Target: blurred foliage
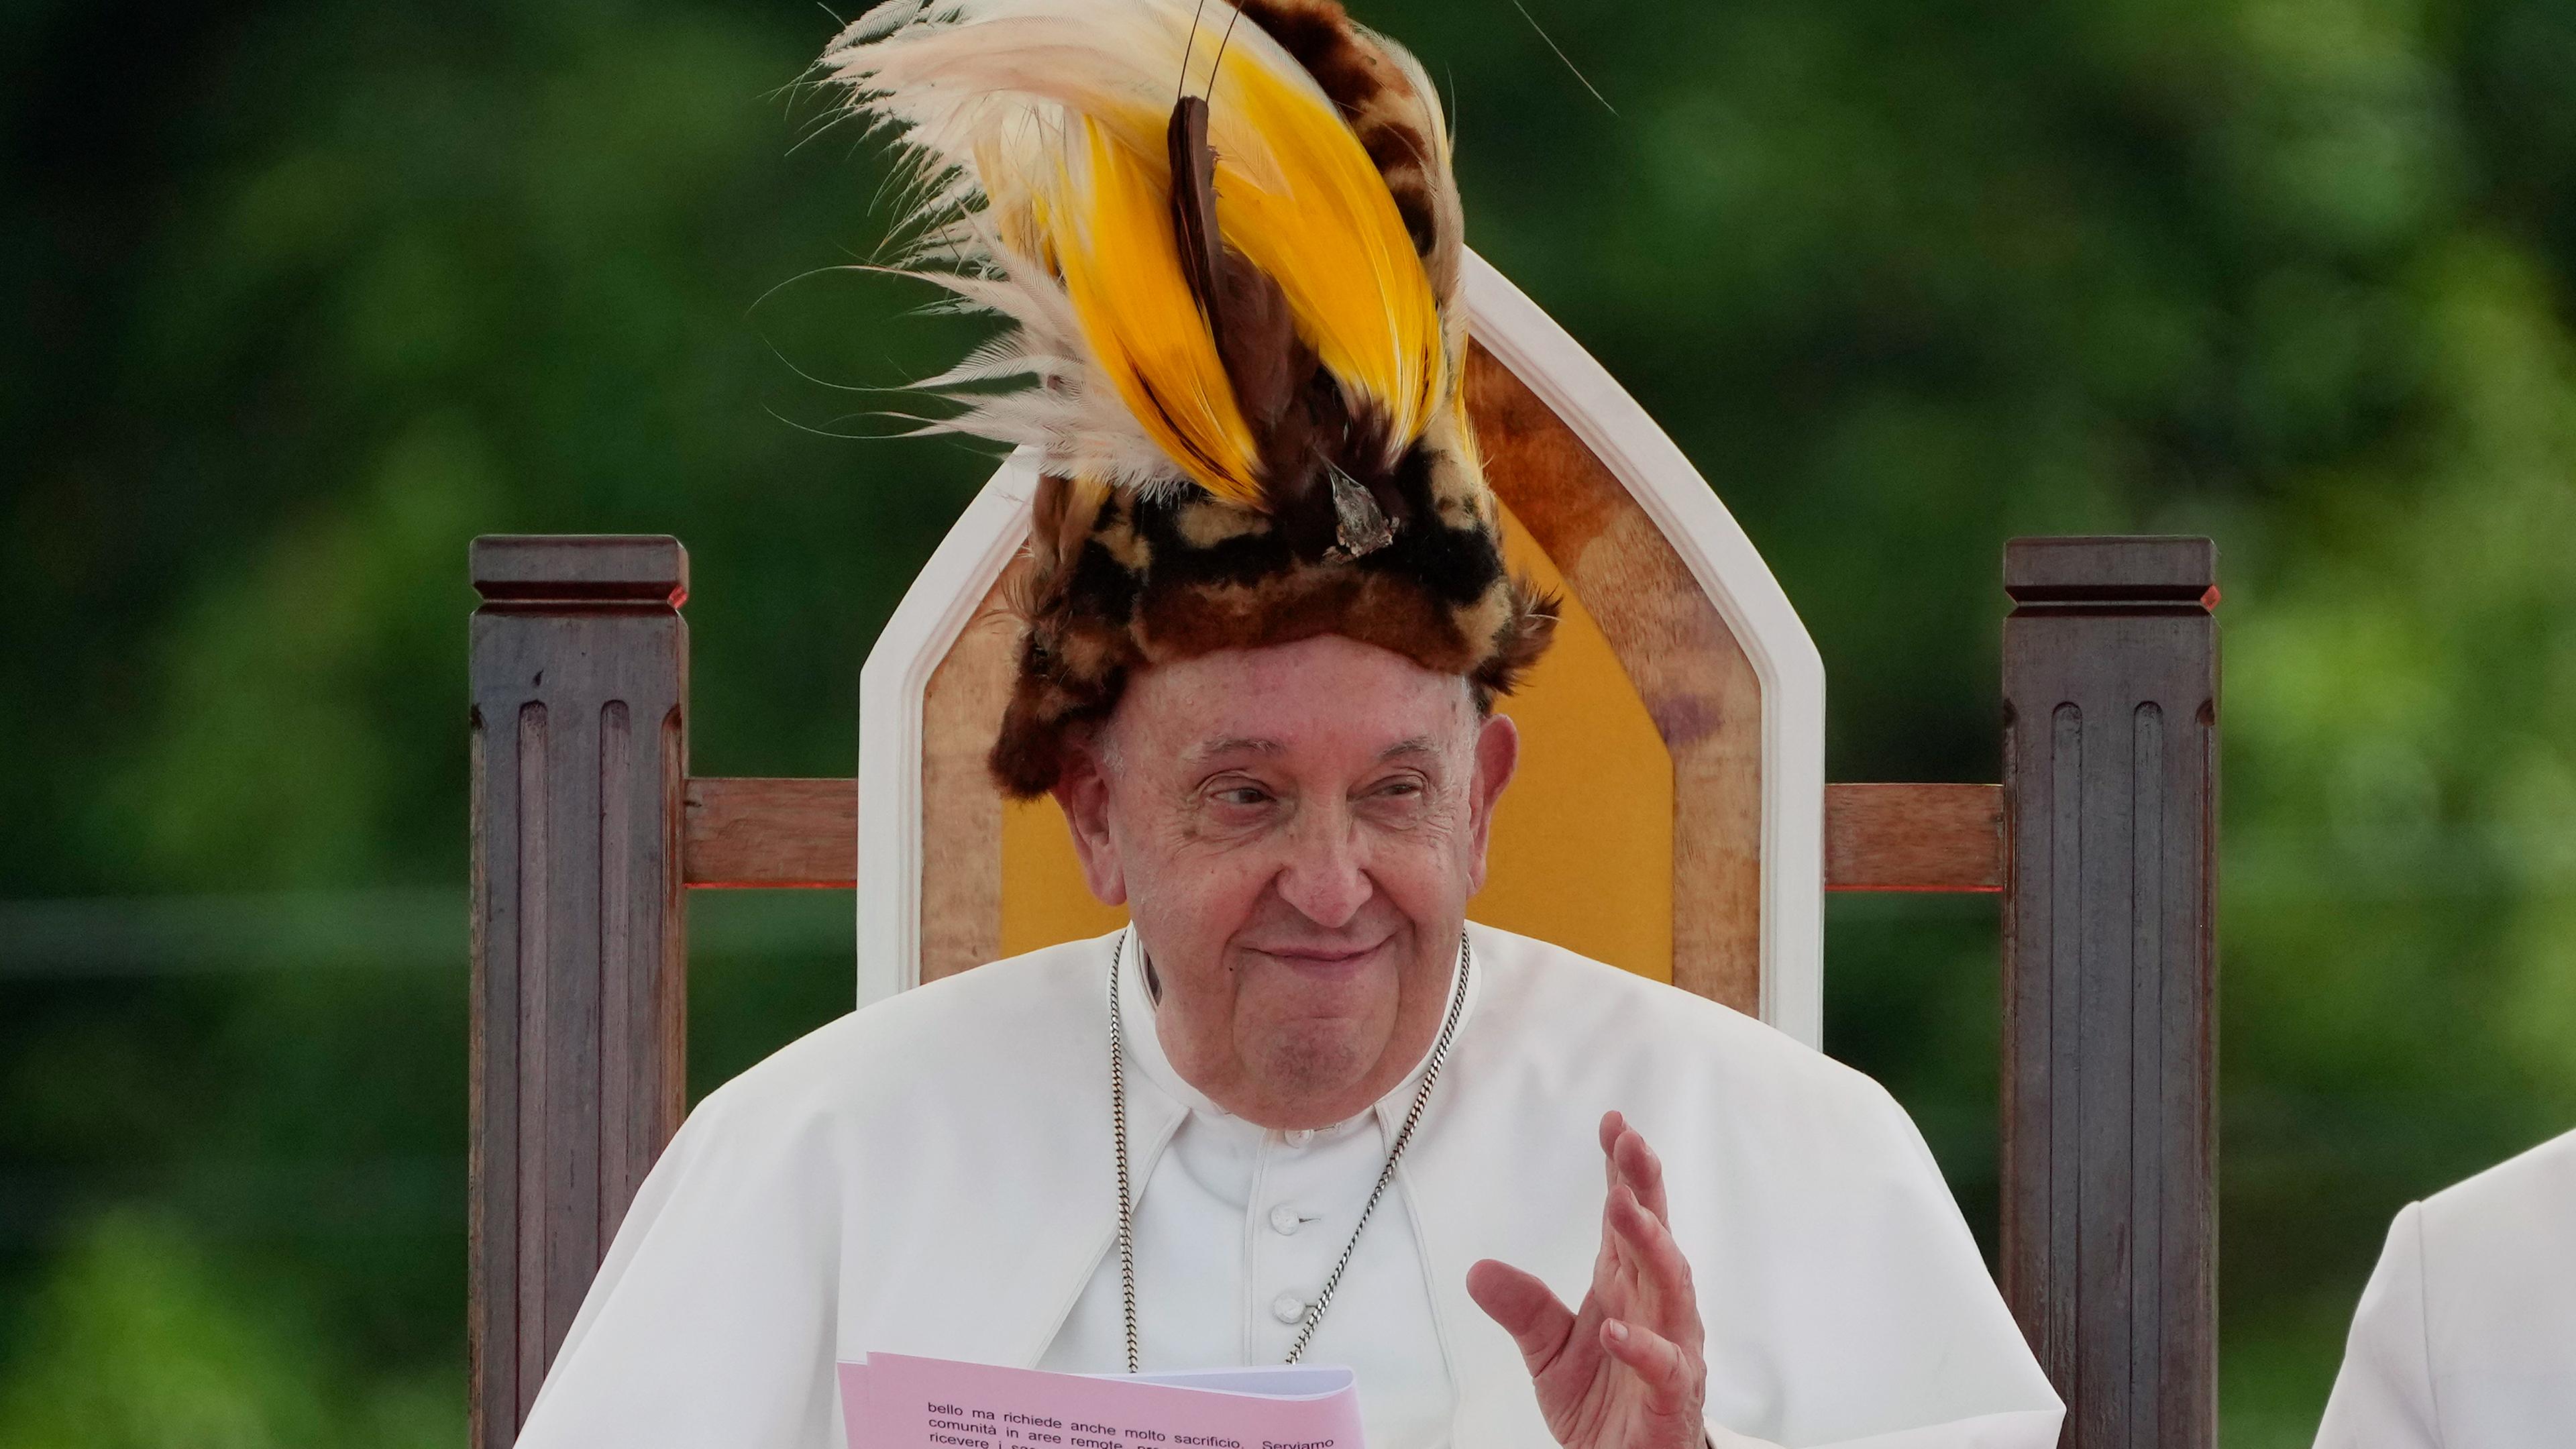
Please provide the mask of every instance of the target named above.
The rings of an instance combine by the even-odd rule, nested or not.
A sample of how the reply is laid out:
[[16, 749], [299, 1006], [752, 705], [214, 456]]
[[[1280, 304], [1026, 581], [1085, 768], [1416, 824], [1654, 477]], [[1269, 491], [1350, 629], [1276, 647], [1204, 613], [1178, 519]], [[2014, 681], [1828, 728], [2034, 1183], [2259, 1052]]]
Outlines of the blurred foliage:
[[[552, 0], [530, 5], [25, 0], [0, 10], [0, 87], [11, 121], [0, 262], [20, 295], [0, 321], [0, 570], [1, 899], [0, 952], [0, 1446], [458, 1443], [463, 1429], [464, 542], [489, 530], [672, 531], [694, 554], [695, 762], [701, 773], [848, 774], [857, 662], [985, 464], [955, 445], [876, 441], [880, 389], [955, 353], [963, 334], [898, 286], [844, 269], [876, 244], [882, 166], [794, 83], [833, 21], [787, 0]], [[2576, 197], [2576, 12], [2556, 0], [1730, 0], [1619, 11], [1529, 0], [1605, 106], [1501, 0], [1384, 0], [1363, 13], [1415, 46], [1452, 95], [1473, 240], [1638, 392], [1747, 526], [1818, 636], [1833, 682], [1831, 773], [1841, 779], [1993, 778], [1998, 545], [2016, 532], [2209, 531], [2222, 545], [2228, 683], [2223, 912], [2224, 1426], [2231, 1445], [2304, 1444], [2385, 1220], [2403, 1202], [2576, 1122]], [[1830, 1042], [1893, 1086], [1924, 1123], [1976, 1222], [1993, 1213], [1994, 925], [1990, 901], [1838, 900], [1829, 944]], [[693, 1080], [702, 1091], [847, 1001], [847, 899], [734, 897], [694, 905]]]
[[257, 1299], [257, 1289], [231, 1281], [189, 1234], [165, 1221], [116, 1212], [91, 1223], [70, 1243], [31, 1313], [37, 1345], [0, 1393], [0, 1442], [29, 1449], [253, 1449], [302, 1444], [367, 1444], [399, 1449], [450, 1442], [462, 1380], [451, 1365], [436, 1365], [425, 1382], [356, 1371], [318, 1343], [308, 1321]]

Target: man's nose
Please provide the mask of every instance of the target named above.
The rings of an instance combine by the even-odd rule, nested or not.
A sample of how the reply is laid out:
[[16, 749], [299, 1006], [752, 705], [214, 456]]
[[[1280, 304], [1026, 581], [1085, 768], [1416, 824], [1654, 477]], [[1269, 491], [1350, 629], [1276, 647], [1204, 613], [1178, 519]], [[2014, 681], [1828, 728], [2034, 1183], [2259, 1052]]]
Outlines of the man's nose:
[[1316, 925], [1336, 930], [1348, 923], [1374, 892], [1374, 885], [1366, 873], [1353, 844], [1351, 822], [1345, 810], [1325, 810], [1304, 814], [1291, 826], [1288, 858], [1277, 883], [1282, 899]]

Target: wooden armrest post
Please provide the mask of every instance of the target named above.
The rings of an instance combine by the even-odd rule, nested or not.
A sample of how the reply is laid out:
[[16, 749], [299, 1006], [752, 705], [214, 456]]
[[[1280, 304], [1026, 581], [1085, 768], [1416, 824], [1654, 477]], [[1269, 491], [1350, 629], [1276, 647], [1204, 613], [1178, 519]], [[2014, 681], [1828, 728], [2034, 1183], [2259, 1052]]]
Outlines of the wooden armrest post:
[[2215, 1444], [2214, 842], [2218, 762], [2215, 546], [2208, 538], [2024, 538], [2006, 546], [2004, 583], [2014, 605], [2004, 628], [2006, 891], [2001, 1255], [2004, 1292], [2040, 1360], [2069, 1405], [2064, 1444], [2079, 1449], [2206, 1449]]
[[685, 920], [679, 836], [686, 765], [686, 553], [671, 537], [477, 538], [469, 559], [482, 604], [472, 618], [472, 1021], [469, 1290], [471, 1443], [478, 1449], [507, 1449], [643, 1176], [677, 1127], [684, 1105]]

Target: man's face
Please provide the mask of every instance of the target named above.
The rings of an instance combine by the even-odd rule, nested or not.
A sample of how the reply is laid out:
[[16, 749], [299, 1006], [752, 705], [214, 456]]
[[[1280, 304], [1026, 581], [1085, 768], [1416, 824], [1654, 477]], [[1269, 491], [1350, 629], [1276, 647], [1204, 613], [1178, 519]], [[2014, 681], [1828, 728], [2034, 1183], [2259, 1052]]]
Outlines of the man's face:
[[1463, 681], [1336, 635], [1271, 648], [1221, 652], [1140, 672], [1129, 683], [1111, 722], [1057, 787], [1092, 889], [1109, 904], [1126, 903], [1159, 983], [1158, 1036], [1178, 1071], [1220, 1105], [1267, 1127], [1323, 1126], [1355, 1114], [1399, 1083], [1434, 1039], [1444, 1009], [1467, 899], [1481, 886], [1492, 807], [1516, 763], [1517, 735], [1506, 717], [1478, 718]]

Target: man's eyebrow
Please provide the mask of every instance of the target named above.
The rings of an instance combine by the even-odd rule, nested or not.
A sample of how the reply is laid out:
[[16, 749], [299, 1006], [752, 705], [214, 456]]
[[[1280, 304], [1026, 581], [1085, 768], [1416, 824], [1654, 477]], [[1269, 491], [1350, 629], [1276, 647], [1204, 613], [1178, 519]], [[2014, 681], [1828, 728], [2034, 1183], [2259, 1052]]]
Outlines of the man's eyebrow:
[[1377, 758], [1381, 764], [1400, 757], [1418, 755], [1435, 755], [1439, 753], [1439, 743], [1430, 736], [1415, 736], [1396, 742], [1380, 752]]
[[1253, 737], [1220, 737], [1200, 742], [1183, 753], [1183, 761], [1194, 763], [1224, 755], [1247, 752], [1267, 756], [1274, 756], [1284, 753], [1284, 746], [1275, 740]]

